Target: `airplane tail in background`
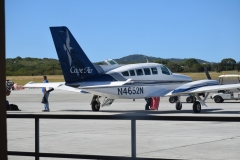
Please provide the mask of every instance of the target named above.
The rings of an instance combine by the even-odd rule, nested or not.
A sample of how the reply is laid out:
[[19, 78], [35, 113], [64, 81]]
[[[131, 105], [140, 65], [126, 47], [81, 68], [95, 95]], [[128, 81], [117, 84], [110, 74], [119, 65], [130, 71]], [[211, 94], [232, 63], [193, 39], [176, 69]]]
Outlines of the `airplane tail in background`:
[[206, 76], [210, 81], [211, 79], [211, 77], [207, 69], [207, 67], [204, 67], [204, 69]]
[[88, 58], [84, 52], [71, 33], [67, 27], [50, 27], [50, 29], [55, 46], [64, 76], [66, 83], [72, 83], [81, 81], [92, 76], [98, 75], [99, 73], [97, 70]]

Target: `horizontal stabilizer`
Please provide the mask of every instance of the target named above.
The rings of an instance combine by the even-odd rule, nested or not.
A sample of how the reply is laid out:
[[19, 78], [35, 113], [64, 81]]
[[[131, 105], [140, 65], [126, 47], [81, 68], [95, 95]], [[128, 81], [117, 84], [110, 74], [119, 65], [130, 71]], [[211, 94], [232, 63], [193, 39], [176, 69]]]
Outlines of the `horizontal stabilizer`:
[[60, 86], [61, 85], [65, 84], [65, 82], [59, 82], [45, 83], [38, 83], [30, 82], [26, 84], [25, 83], [24, 88], [35, 88], [50, 87], [55, 88]]

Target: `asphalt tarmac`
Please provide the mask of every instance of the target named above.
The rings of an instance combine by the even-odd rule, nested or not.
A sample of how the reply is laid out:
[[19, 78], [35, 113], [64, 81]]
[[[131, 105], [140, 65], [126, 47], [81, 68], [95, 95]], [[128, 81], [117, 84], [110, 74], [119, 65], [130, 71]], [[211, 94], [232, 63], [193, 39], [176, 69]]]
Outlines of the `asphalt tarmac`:
[[[213, 159], [217, 160], [230, 159], [239, 159], [240, 155], [239, 149], [240, 145], [240, 124], [237, 122], [205, 122], [161, 121], [139, 121], [136, 122], [137, 148], [137, 157], [179, 159]], [[130, 99], [118, 99], [109, 107], [101, 108], [99, 112], [92, 112], [90, 104], [92, 94], [81, 94], [56, 90], [51, 93], [49, 98], [50, 106], [50, 112], [41, 112], [44, 108], [41, 102], [42, 94], [40, 89], [24, 89], [26, 90], [13, 91], [9, 97], [7, 97], [10, 103], [17, 104], [22, 111], [8, 111], [7, 114], [38, 114], [101, 115], [114, 115], [118, 114], [127, 115], [151, 115], [160, 116], [164, 115], [179, 116], [234, 116], [240, 117], [240, 101], [226, 101], [220, 104], [215, 103], [211, 98], [206, 100], [208, 107], [202, 107], [202, 112], [198, 114], [193, 113], [192, 108], [192, 104], [186, 103], [186, 97], [182, 97], [183, 107], [181, 111], [177, 111], [174, 104], [170, 104], [167, 97], [161, 98], [160, 103], [159, 110], [151, 111], [145, 111], [145, 100], [141, 99], [137, 99], [134, 101]], [[127, 120], [59, 120], [45, 119], [40, 121], [40, 152], [78, 154], [124, 156], [131, 156], [131, 122]], [[34, 151], [34, 119], [7, 119], [7, 127], [8, 151]], [[9, 156], [8, 160], [33, 160], [35, 157], [27, 157]], [[58, 160], [57, 158], [39, 158], [42, 160], [47, 160], [51, 159]]]

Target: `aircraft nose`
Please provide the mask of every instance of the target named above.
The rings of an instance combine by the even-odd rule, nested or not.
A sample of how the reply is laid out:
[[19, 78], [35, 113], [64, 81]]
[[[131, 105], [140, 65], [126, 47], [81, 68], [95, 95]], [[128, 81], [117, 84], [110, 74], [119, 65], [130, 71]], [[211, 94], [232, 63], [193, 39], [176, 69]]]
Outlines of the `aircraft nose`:
[[188, 76], [181, 74], [174, 74], [174, 77], [179, 80], [188, 82], [192, 82], [192, 78]]
[[192, 78], [188, 76], [186, 76], [186, 79], [191, 82], [192, 82]]

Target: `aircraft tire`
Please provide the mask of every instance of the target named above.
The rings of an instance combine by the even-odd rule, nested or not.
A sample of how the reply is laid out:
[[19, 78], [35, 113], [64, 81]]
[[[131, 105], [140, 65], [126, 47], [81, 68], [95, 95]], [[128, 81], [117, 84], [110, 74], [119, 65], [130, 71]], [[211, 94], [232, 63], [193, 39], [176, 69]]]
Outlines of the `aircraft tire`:
[[169, 101], [170, 103], [174, 103], [175, 101], [174, 97], [169, 97]]
[[182, 108], [182, 103], [180, 102], [176, 102], [176, 107], [175, 105], [176, 109], [177, 110], [181, 110]]
[[175, 103], [178, 99], [178, 97], [176, 96], [171, 96], [173, 97], [169, 97], [169, 102], [171, 103]]
[[196, 101], [196, 97], [194, 96], [190, 96], [186, 98], [186, 102], [188, 103], [192, 103]]
[[221, 96], [215, 96], [214, 99], [215, 103], [222, 103], [224, 101]]
[[194, 96], [192, 96], [193, 100], [194, 103], [196, 101], [196, 97]]
[[193, 104], [193, 109], [194, 113], [200, 113], [201, 111], [201, 105], [199, 101], [195, 101]]
[[96, 102], [98, 101], [93, 101], [92, 104], [92, 111], [99, 111], [100, 109], [100, 105]]
[[186, 102], [189, 103], [193, 103], [193, 98], [194, 97], [190, 96], [186, 98]]

